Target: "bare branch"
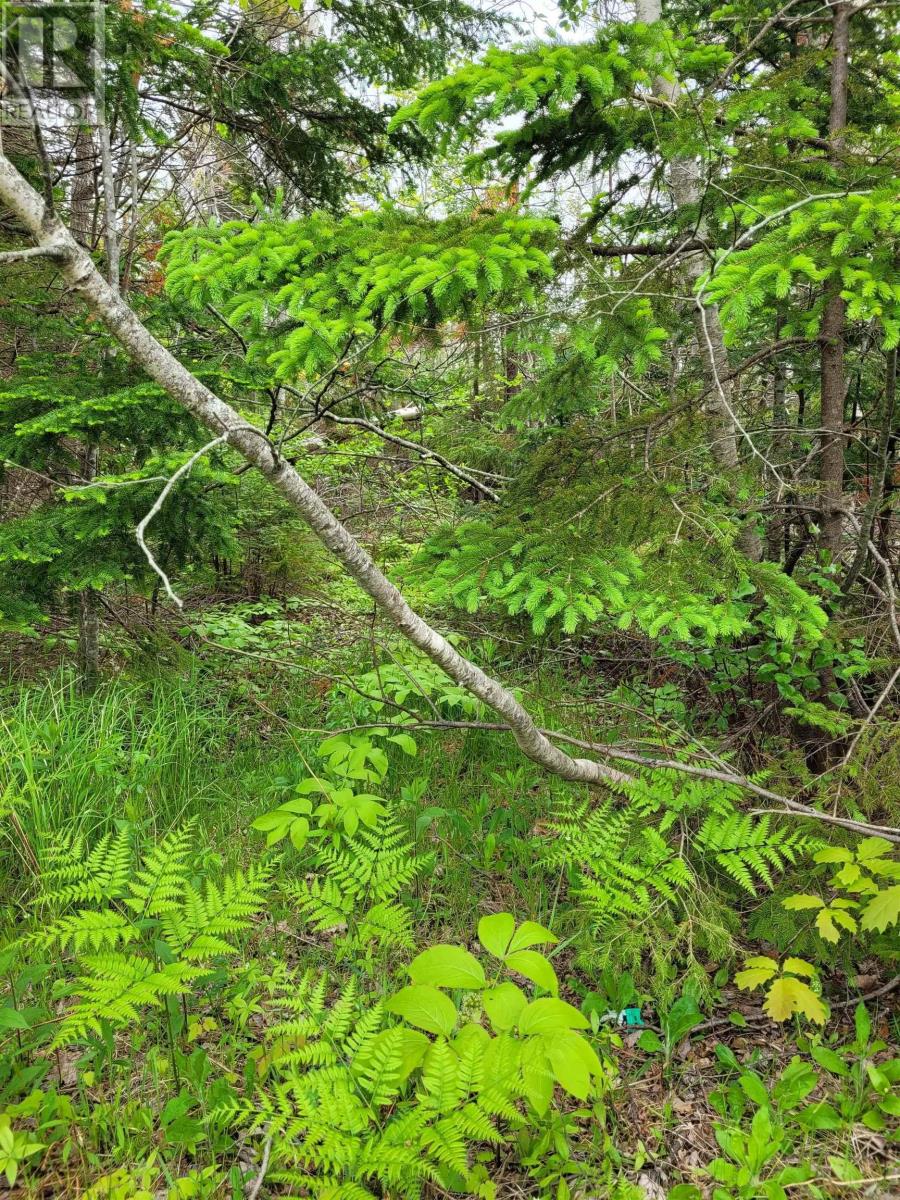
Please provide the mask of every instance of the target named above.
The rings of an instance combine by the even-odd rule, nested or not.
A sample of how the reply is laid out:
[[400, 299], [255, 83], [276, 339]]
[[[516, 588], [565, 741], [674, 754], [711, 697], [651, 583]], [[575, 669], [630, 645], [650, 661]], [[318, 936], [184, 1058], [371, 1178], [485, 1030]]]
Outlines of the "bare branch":
[[338, 415], [333, 412], [328, 412], [322, 415], [328, 421], [340, 424], [357, 426], [366, 430], [389, 442], [410, 450], [426, 461], [432, 460], [439, 465], [448, 473], [475, 488], [494, 502], [499, 502], [500, 496], [495, 490], [468, 473], [466, 469], [456, 465], [438, 452], [426, 446], [387, 431], [373, 422], [362, 418]]
[[675, 256], [679, 254], [700, 251], [708, 251], [714, 248], [706, 239], [692, 238], [676, 244], [660, 244], [634, 243], [623, 245], [601, 245], [588, 242], [583, 248], [596, 257], [607, 258], [616, 258], [626, 256]]
[[43, 258], [52, 260], [58, 258], [58, 251], [52, 246], [38, 246], [20, 250], [0, 252], [0, 266], [13, 265], [23, 262]]

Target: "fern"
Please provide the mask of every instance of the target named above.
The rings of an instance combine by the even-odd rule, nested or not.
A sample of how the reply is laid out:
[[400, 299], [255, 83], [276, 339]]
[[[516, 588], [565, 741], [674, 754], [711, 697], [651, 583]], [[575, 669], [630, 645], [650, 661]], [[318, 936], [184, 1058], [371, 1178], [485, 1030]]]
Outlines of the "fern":
[[238, 951], [228, 937], [248, 928], [252, 916], [262, 908], [269, 882], [269, 871], [263, 867], [252, 867], [246, 872], [238, 871], [226, 877], [219, 886], [214, 880], [206, 880], [203, 894], [191, 884], [186, 885], [181, 903], [165, 912], [160, 921], [165, 942], [177, 956], [188, 960], [205, 960], [217, 955], [231, 955]]
[[130, 909], [141, 916], [154, 917], [178, 907], [187, 879], [186, 861], [189, 853], [195, 821], [191, 820], [181, 827], [172, 831], [150, 850], [129, 885], [130, 895], [124, 899]]
[[353, 837], [345, 837], [339, 845], [325, 844], [317, 856], [316, 863], [320, 873], [312, 878], [288, 887], [289, 894], [296, 903], [301, 917], [320, 932], [335, 931], [341, 933], [348, 945], [412, 949], [413, 943], [410, 913], [397, 897], [427, 865], [427, 858], [414, 855], [403, 831], [390, 816], [381, 818], [375, 830], [359, 828]]
[[179, 995], [189, 990], [190, 980], [203, 973], [201, 969], [185, 963], [171, 963], [159, 968], [152, 960], [136, 954], [107, 953], [101, 956], [88, 956], [81, 961], [88, 972], [76, 980], [72, 989], [80, 998], [65, 1016], [53, 1044], [57, 1046], [81, 1040], [91, 1031], [100, 1032], [104, 1021], [119, 1026], [138, 1020], [142, 1009], [148, 1006], [159, 1005], [165, 997]]
[[63, 834], [57, 841], [46, 848], [46, 864], [42, 872], [40, 901], [49, 905], [63, 905], [86, 901], [110, 900], [121, 896], [131, 875], [132, 855], [129, 833], [126, 829], [115, 834], [107, 833], [87, 854], [83, 838]]
[[770, 890], [775, 886], [771, 871], [783, 872], [787, 864], [795, 864], [798, 858], [821, 845], [819, 841], [797, 830], [773, 826], [770, 815], [764, 815], [757, 819], [750, 815], [732, 811], [726, 814], [712, 813], [706, 818], [691, 843], [705, 857], [711, 858], [747, 893], [756, 896], [759, 881]]
[[610, 801], [590, 811], [586, 804], [566, 806], [560, 816], [551, 826], [557, 838], [549, 854], [551, 863], [571, 865], [575, 874], [574, 891], [587, 910], [594, 928], [601, 931], [620, 918], [639, 920], [647, 917], [657, 906], [677, 902], [679, 891], [693, 882], [691, 869], [678, 852], [669, 845], [657, 829], [645, 823], [638, 806], [618, 811]]
[[250, 1131], [265, 1128], [272, 1141], [271, 1180], [316, 1196], [393, 1194], [418, 1197], [428, 1183], [464, 1191], [471, 1167], [473, 1145], [501, 1145], [508, 1137], [498, 1122], [523, 1123], [519, 1106], [526, 1092], [522, 1074], [523, 1041], [505, 1033], [492, 1039], [480, 1025], [469, 1023], [453, 1041], [441, 1036], [433, 1039], [406, 1024], [389, 1024], [382, 1003], [366, 1006], [352, 980], [328, 1004], [326, 978], [309, 975], [285, 983], [274, 1001], [285, 1015], [265, 1032], [269, 1050], [263, 1061], [271, 1079], [253, 1095], [233, 1100], [221, 1114]]
[[199, 885], [190, 881], [197, 868], [190, 860], [194, 826], [190, 821], [149, 847], [135, 868], [129, 839], [123, 834], [104, 836], [89, 852], [81, 839], [64, 839], [54, 850], [37, 904], [63, 906], [92, 899], [97, 906], [65, 913], [27, 939], [33, 944], [75, 953], [78, 974], [69, 992], [78, 998], [62, 1021], [55, 1044], [77, 1041], [106, 1024], [119, 1025], [138, 1020], [142, 1008], [159, 1005], [166, 996], [187, 992], [193, 982], [207, 976], [214, 959], [238, 953], [233, 936], [249, 928], [252, 916], [263, 907], [269, 882], [269, 868], [257, 866], [228, 875], [218, 881], [206, 877]]

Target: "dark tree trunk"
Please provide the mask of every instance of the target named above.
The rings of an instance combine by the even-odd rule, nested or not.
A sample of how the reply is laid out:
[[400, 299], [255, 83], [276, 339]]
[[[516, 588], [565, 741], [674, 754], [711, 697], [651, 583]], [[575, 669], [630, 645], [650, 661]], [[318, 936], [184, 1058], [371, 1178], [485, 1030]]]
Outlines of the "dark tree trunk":
[[[833, 562], [839, 558], [842, 544], [843, 520], [842, 511], [845, 442], [844, 425], [845, 382], [844, 375], [844, 338], [846, 319], [846, 304], [840, 294], [841, 280], [835, 278], [830, 286], [820, 332], [821, 355], [820, 394], [821, 454], [820, 463], [821, 547], [830, 552]], [[833, 158], [837, 161], [844, 145], [843, 133], [846, 127], [849, 59], [849, 25], [852, 7], [849, 3], [837, 3], [833, 9], [832, 42], [831, 100], [829, 118], [829, 134]]]

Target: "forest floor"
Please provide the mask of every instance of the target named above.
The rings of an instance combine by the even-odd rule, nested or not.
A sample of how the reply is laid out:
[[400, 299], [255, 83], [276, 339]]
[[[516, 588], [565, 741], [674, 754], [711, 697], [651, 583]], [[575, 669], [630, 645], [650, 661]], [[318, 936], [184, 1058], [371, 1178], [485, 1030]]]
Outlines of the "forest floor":
[[[824, 1038], [799, 1019], [777, 1027], [731, 979], [739, 952], [767, 953], [768, 943], [747, 933], [766, 900], [736, 896], [728, 952], [719, 958], [698, 950], [689, 971], [683, 964], [683, 941], [650, 945], [639, 923], [624, 921], [600, 937], [570, 895], [567, 871], [547, 866], [548, 817], [564, 785], [542, 776], [494, 732], [453, 729], [418, 734], [416, 757], [400, 756], [379, 790], [426, 866], [405, 892], [417, 946], [450, 942], [473, 948], [480, 917], [503, 911], [541, 922], [561, 939], [551, 955], [564, 998], [589, 1013], [608, 1068], [603, 1087], [589, 1102], [564, 1101], [546, 1124], [487, 1154], [497, 1196], [640, 1198], [900, 1195], [896, 1158], [898, 1039], [895, 978], [885, 961], [833, 962], [826, 985], [833, 1015]], [[224, 605], [193, 617], [175, 638], [145, 635], [128, 616], [106, 645], [120, 672], [89, 698], [78, 696], [69, 671], [51, 660], [66, 650], [65, 628], [56, 647], [14, 655], [0, 713], [0, 764], [6, 835], [0, 865], [7, 942], [31, 932], [44, 919], [33, 901], [48, 846], [81, 836], [89, 847], [110, 830], [128, 828], [139, 846], [152, 845], [178, 825], [194, 821], [198, 871], [232, 872], [260, 859], [263, 839], [251, 826], [294, 779], [312, 771], [321, 739], [348, 721], [348, 709], [333, 689], [360, 660], [361, 614], [349, 615], [340, 637], [328, 613], [301, 620], [275, 606], [266, 613]], [[254, 922], [228, 975], [179, 1011], [166, 1039], [154, 1021], [90, 1034], [78, 1045], [49, 1048], [43, 1027], [58, 1021], [67, 987], [65, 963], [34, 955], [17, 978], [8, 959], [6, 1004], [25, 1015], [0, 1027], [0, 1104], [38, 1148], [22, 1158], [11, 1197], [70, 1196], [124, 1200], [162, 1197], [295, 1195], [274, 1177], [262, 1182], [262, 1138], [237, 1135], [212, 1117], [225, 1092], [240, 1093], [262, 1049], [269, 1016], [266, 977], [271, 969], [328, 970], [336, 980], [360, 974], [375, 993], [391, 983], [404, 952], [358, 961], [342, 945], [342, 930], [317, 931], [301, 921], [280, 888]], [[521, 664], [514, 681], [549, 714], [571, 693], [571, 671], [537, 662]], [[669, 1014], [689, 983], [700, 1015], [681, 1030]], [[302, 858], [288, 849], [278, 859], [279, 883], [303, 874]], [[612, 717], [587, 697], [578, 716], [593, 728]], [[619, 1025], [619, 1001], [639, 1011], [638, 1026]], [[281, 665], [289, 641], [299, 672]], [[719, 1169], [718, 1184], [707, 1173], [715, 1159], [735, 1171]], [[634, 979], [634, 996], [616, 990], [623, 978]], [[279, 622], [277, 650], [266, 628]], [[858, 997], [873, 996], [861, 1015]]]

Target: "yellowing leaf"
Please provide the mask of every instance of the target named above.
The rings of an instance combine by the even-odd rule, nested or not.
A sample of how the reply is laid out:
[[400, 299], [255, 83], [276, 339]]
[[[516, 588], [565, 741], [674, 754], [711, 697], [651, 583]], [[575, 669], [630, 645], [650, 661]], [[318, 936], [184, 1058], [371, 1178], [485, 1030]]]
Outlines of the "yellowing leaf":
[[827, 1011], [824, 1005], [807, 984], [791, 976], [784, 976], [774, 981], [762, 1009], [773, 1019], [780, 1022], [787, 1020], [793, 1013], [798, 1013], [819, 1024], [824, 1024], [827, 1017]]
[[743, 970], [737, 973], [734, 979], [736, 986], [741, 990], [753, 990], [769, 982], [776, 973], [775, 969], [760, 967]]
[[823, 908], [825, 903], [820, 897], [809, 894], [799, 894], [786, 898], [782, 903], [784, 908], [790, 910], [802, 910], [819, 908]]
[[835, 945], [840, 940], [840, 934], [833, 921], [832, 916], [829, 910], [826, 908], [820, 911], [817, 915], [815, 924], [819, 935], [825, 940]]
[[788, 957], [783, 964], [783, 971], [809, 978], [814, 978], [816, 974], [816, 968], [811, 964], [805, 960], [795, 957]]

